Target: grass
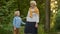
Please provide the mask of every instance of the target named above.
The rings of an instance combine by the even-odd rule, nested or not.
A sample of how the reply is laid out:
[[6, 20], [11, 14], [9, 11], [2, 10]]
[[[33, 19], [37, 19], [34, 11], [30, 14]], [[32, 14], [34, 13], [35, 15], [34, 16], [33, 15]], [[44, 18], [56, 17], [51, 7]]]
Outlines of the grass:
[[[2, 28], [0, 28], [0, 34], [13, 34], [13, 28], [11, 24], [8, 24], [8, 25], [3, 25], [3, 27]], [[43, 25], [39, 25], [39, 27], [38, 27], [38, 34], [48, 34], [44, 32], [44, 26]], [[23, 26], [20, 28], [20, 34], [24, 34], [24, 26]], [[50, 34], [55, 34], [51, 32]], [[56, 34], [56, 33], [55, 33]]]

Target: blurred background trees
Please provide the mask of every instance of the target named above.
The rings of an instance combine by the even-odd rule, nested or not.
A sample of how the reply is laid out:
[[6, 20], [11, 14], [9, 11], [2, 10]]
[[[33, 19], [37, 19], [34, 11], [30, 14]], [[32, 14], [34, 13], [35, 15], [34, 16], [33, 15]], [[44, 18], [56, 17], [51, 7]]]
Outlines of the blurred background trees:
[[[12, 30], [13, 26], [12, 28], [12, 22], [14, 15], [15, 10], [19, 9], [21, 13], [21, 17], [23, 20], [24, 22], [25, 20], [25, 16], [26, 18], [27, 14], [30, 4], [29, 5], [30, 1], [31, 0], [0, 0], [0, 26], [1, 30], [0, 31], [1, 31], [0, 33], [3, 34], [5, 33], [2, 32], [3, 31], [7, 34], [9, 33], [5, 32], [6, 31], [11, 32], [12, 34]], [[50, 6], [51, 6], [50, 19], [50, 29], [56, 29], [53, 31], [58, 30], [60, 31], [60, 6], [59, 8], [60, 4], [60, 0], [51, 0], [50, 4], [51, 2]], [[40, 34], [45, 34], [44, 31], [44, 24], [46, 23], [45, 19], [45, 15], [46, 9], [45, 11], [46, 7], [45, 8], [46, 3], [45, 5], [46, 0], [34, 0], [37, 2], [37, 6], [40, 11], [40, 18], [39, 29], [38, 27], [39, 31], [39, 34], [42, 33]], [[22, 30], [23, 30], [24, 27], [22, 27]], [[20, 31], [22, 32], [24, 31]], [[48, 8], [49, 8], [49, 7], [48, 6]]]

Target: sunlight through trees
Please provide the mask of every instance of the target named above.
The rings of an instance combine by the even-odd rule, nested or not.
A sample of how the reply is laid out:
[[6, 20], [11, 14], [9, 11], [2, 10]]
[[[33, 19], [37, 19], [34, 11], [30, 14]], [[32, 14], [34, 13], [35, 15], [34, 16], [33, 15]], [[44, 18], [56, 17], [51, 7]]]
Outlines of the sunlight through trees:
[[51, 0], [51, 19], [50, 28], [53, 28], [55, 24], [56, 20], [56, 16], [58, 8], [58, 4], [57, 0]]

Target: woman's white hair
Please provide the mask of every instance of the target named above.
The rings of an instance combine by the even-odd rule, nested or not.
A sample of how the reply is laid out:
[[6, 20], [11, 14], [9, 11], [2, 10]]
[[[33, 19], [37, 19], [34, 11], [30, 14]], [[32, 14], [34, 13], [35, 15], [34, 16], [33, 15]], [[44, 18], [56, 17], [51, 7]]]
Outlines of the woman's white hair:
[[30, 4], [33, 3], [36, 5], [37, 5], [36, 1], [30, 1]]

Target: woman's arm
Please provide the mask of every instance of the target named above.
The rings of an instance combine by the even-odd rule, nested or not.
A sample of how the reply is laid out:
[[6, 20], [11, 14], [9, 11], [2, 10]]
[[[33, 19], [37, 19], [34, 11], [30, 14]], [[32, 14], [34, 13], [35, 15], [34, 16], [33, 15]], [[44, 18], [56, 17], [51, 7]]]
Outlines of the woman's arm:
[[36, 18], [36, 23], [39, 23], [39, 9], [37, 7], [37, 18], [36, 16], [37, 20]]
[[38, 27], [39, 19], [39, 10], [37, 8], [37, 13], [36, 22], [35, 27], [37, 28]]
[[36, 23], [39, 23], [39, 16], [38, 14], [36, 18], [38, 19], [36, 19]]
[[30, 11], [28, 11], [27, 17], [30, 17]]
[[36, 21], [35, 27], [38, 28], [39, 18], [39, 16], [37, 14]]

